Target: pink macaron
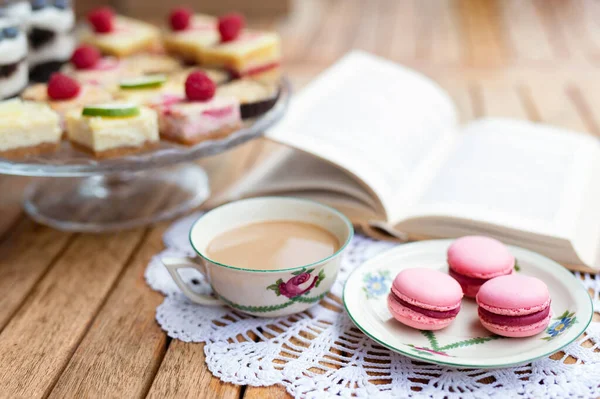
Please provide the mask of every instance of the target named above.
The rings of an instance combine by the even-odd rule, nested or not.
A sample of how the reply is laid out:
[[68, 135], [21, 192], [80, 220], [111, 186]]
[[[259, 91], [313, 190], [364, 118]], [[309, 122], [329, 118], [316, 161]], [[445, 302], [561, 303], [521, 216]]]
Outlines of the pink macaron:
[[506, 246], [499, 241], [492, 238], [480, 236], [466, 236], [456, 240], [449, 248], [447, 252], [447, 259], [449, 267], [449, 273], [462, 287], [465, 296], [474, 298], [481, 286], [489, 280], [501, 276], [510, 274], [514, 271], [515, 259]]
[[550, 304], [551, 300], [546, 284], [537, 278], [517, 274], [513, 274], [493, 279], [485, 283], [480, 289], [476, 298], [479, 307], [478, 312], [481, 323], [487, 329], [496, 334], [508, 337], [527, 337], [535, 335], [545, 330], [549, 323], [551, 316]]
[[437, 330], [447, 327], [456, 317], [460, 310], [461, 300], [463, 295], [460, 285], [452, 278], [446, 274], [436, 270], [424, 268], [404, 269], [397, 275], [392, 285], [388, 300], [388, 308], [395, 319], [408, 326], [422, 330]]

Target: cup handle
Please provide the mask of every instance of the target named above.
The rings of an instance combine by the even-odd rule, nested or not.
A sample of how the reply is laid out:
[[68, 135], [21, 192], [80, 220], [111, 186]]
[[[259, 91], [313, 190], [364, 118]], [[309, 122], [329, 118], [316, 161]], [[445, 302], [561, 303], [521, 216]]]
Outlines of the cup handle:
[[213, 306], [220, 306], [225, 304], [221, 300], [208, 295], [199, 294], [190, 289], [190, 287], [184, 282], [177, 269], [192, 268], [198, 270], [207, 279], [207, 274], [204, 266], [195, 262], [188, 258], [178, 258], [166, 257], [161, 259], [162, 262], [169, 272], [175, 282], [185, 295], [188, 298], [194, 302], [202, 305]]

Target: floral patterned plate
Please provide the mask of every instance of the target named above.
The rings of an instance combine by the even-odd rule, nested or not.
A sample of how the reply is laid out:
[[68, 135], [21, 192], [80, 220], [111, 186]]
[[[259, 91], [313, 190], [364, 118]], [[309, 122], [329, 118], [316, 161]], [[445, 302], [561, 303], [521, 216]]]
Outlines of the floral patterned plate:
[[446, 252], [453, 240], [435, 240], [402, 245], [369, 260], [353, 271], [345, 284], [343, 298], [345, 307], [350, 317], [359, 329], [381, 345], [412, 358], [432, 363], [468, 368], [495, 368], [513, 366], [530, 362], [558, 351], [581, 335], [590, 323], [593, 313], [591, 298], [581, 283], [567, 270], [552, 260], [530, 251], [512, 246], [508, 247], [517, 259], [517, 272], [537, 277], [547, 283], [552, 299], [552, 320], [544, 332], [530, 338], [505, 338], [494, 335], [483, 328], [478, 320], [476, 301], [467, 298], [463, 300], [461, 311], [452, 325], [442, 330], [433, 332], [415, 330], [396, 321], [387, 309], [387, 296], [393, 278], [404, 268], [423, 267], [447, 271]]

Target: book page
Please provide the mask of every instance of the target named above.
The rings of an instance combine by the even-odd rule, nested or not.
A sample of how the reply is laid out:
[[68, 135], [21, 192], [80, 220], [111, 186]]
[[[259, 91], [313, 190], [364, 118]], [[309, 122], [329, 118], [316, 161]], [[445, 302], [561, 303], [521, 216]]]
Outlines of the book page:
[[593, 179], [591, 175], [594, 163], [600, 158], [600, 146], [596, 138], [530, 122], [498, 119], [488, 119], [472, 123], [465, 128], [462, 137], [458, 139], [455, 147], [428, 185], [415, 206], [410, 209], [407, 218], [432, 217], [449, 217], [457, 219], [469, 219], [527, 232], [559, 238], [571, 238], [578, 226], [578, 220], [586, 188]]
[[387, 217], [399, 210], [398, 198], [402, 198], [402, 192], [424, 166], [438, 147], [447, 145], [448, 137], [453, 136], [456, 125], [456, 112], [448, 95], [434, 83], [423, 76], [389, 61], [361, 52], [356, 51], [347, 55], [321, 75], [293, 98], [288, 113], [283, 120], [267, 133], [268, 138], [315, 155], [337, 165], [370, 187], [383, 205]]
[[370, 214], [378, 214], [381, 219], [384, 212], [382, 206], [366, 187], [362, 187], [360, 183], [338, 168], [319, 158], [299, 150], [282, 146], [272, 150], [269, 156], [252, 169], [224, 194], [229, 201], [250, 196], [271, 195], [283, 195], [306, 196], [312, 192], [320, 192], [319, 198], [328, 192], [332, 198], [347, 197], [355, 202], [361, 203], [364, 208], [368, 208]]

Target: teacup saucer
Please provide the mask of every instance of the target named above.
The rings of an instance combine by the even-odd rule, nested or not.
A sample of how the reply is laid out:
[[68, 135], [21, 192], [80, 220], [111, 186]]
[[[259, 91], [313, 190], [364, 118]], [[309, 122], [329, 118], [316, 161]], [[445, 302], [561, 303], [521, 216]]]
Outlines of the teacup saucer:
[[427, 362], [466, 368], [496, 368], [520, 365], [552, 354], [569, 344], [583, 333], [591, 321], [593, 314], [592, 300], [584, 287], [570, 272], [554, 261], [528, 250], [512, 246], [508, 247], [517, 259], [517, 273], [538, 277], [547, 284], [552, 298], [552, 320], [544, 332], [530, 338], [503, 338], [492, 334], [482, 327], [477, 316], [477, 306], [474, 300], [465, 298], [460, 312], [453, 324], [442, 330], [433, 332], [419, 331], [403, 325], [395, 320], [388, 311], [386, 299], [393, 279], [402, 269], [416, 267], [424, 267], [447, 271], [446, 252], [453, 240], [433, 240], [402, 245], [371, 259], [352, 272], [345, 285], [343, 299], [345, 307], [350, 317], [359, 329], [382, 346], [412, 358]]

